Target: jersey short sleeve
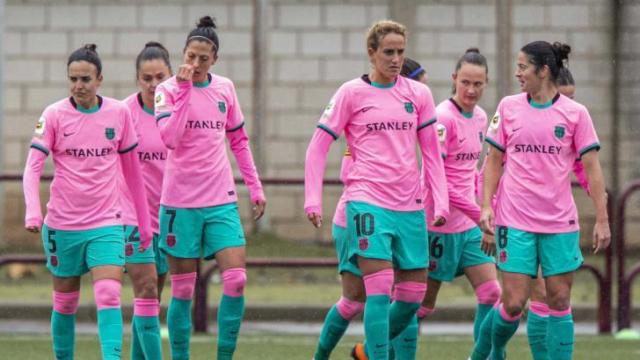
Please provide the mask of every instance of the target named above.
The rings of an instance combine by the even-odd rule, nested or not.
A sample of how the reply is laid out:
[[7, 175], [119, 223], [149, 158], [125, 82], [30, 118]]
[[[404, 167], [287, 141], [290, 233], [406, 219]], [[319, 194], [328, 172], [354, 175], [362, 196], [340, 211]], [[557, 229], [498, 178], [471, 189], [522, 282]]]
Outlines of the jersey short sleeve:
[[580, 114], [575, 130], [574, 139], [574, 147], [576, 152], [580, 157], [590, 150], [599, 150], [600, 146], [598, 138], [591, 118], [588, 112], [589, 111], [582, 107]]
[[318, 127], [330, 134], [336, 141], [343, 132], [351, 116], [351, 104], [350, 93], [345, 83], [335, 94], [334, 94], [324, 111], [319, 122]]
[[167, 85], [168, 80], [164, 83], [159, 85], [156, 89], [154, 97], [154, 105], [156, 121], [159, 121], [170, 116], [174, 106], [174, 101], [173, 96]]
[[497, 109], [495, 114], [489, 122], [487, 131], [486, 140], [488, 143], [502, 152], [506, 152], [507, 134], [504, 125], [503, 117], [503, 113], [504, 101], [501, 101]]
[[[232, 132], [239, 129], [243, 127], [244, 123], [244, 117], [237, 96], [234, 85], [231, 83], [229, 83], [228, 94], [229, 102], [227, 112], [227, 119], [226, 123], [225, 128], [227, 132]], [[218, 107], [222, 110], [227, 104], [219, 102]]]
[[56, 121], [55, 110], [51, 107], [47, 107], [37, 122], [31, 144], [31, 148], [37, 149], [48, 155], [53, 148], [54, 147], [56, 134], [55, 125]]
[[417, 129], [419, 130], [435, 123], [436, 123], [436, 109], [432, 94], [428, 87], [422, 85], [420, 89], [424, 91], [424, 94], [419, 94], [418, 99], [420, 99], [418, 106], [418, 125]]
[[129, 109], [123, 105], [122, 130], [122, 134], [118, 148], [118, 153], [125, 153], [132, 150], [137, 146], [138, 142], [137, 136]]

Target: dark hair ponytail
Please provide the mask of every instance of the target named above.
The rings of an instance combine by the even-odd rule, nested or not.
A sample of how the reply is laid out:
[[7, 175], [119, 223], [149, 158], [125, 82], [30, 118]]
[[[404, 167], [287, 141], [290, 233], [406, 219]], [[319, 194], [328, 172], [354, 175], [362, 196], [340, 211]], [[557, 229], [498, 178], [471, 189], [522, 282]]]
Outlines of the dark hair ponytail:
[[138, 55], [136, 59], [136, 74], [138, 74], [142, 62], [157, 59], [163, 60], [171, 72], [170, 56], [167, 50], [161, 43], [153, 41], [145, 43], [145, 46]]
[[560, 70], [567, 67], [568, 57], [571, 51], [571, 47], [566, 44], [558, 42], [551, 43], [544, 41], [534, 41], [524, 46], [521, 50], [524, 53], [528, 56], [530, 62], [536, 67], [536, 71], [538, 71], [546, 65], [549, 69], [551, 74], [551, 79], [554, 83], [560, 74]]
[[67, 67], [73, 62], [80, 61], [84, 61], [88, 62], [92, 64], [96, 67], [97, 71], [97, 76], [101, 75], [102, 68], [101, 61], [96, 50], [97, 46], [94, 44], [85, 44], [84, 46], [72, 52], [68, 59]]
[[214, 53], [217, 53], [219, 50], [219, 41], [218, 36], [216, 32], [216, 26], [215, 21], [212, 17], [208, 16], [201, 17], [196, 25], [198, 26], [190, 32], [185, 43], [185, 49], [191, 41], [197, 40], [210, 42], [213, 46]]

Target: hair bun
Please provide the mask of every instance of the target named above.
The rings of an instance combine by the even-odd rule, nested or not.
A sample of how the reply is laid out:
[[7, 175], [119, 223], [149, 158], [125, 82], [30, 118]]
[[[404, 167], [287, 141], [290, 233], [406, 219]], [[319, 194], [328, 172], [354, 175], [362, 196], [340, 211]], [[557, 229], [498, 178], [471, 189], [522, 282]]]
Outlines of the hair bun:
[[568, 55], [569, 55], [571, 51], [571, 47], [567, 44], [559, 42], [554, 42], [552, 45], [553, 50], [556, 55], [557, 58], [559, 63], [564, 63], [565, 60], [568, 60]]
[[465, 51], [465, 55], [467, 53], [475, 53], [480, 54], [480, 52], [479, 48], [473, 47], [469, 48]]
[[154, 41], [150, 41], [145, 44], [145, 48], [152, 47], [164, 48], [164, 46], [158, 42]]
[[204, 28], [209, 27], [216, 28], [215, 19], [207, 15], [208, 16], [201, 17], [198, 22], [197, 25], [198, 28]]
[[98, 45], [91, 43], [83, 45], [83, 48], [94, 52], [98, 52], [96, 50]]

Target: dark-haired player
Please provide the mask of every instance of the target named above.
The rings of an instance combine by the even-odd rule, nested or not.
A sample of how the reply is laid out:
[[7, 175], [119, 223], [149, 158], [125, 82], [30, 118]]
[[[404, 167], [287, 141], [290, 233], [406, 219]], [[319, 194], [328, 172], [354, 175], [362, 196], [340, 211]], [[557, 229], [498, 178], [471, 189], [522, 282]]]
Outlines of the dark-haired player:
[[[578, 215], [571, 191], [570, 175], [576, 158], [580, 157], [583, 161], [596, 214], [596, 221], [593, 233], [593, 248], [595, 252], [608, 247], [610, 240], [604, 182], [597, 152], [600, 146], [592, 121], [586, 108], [573, 100], [560, 95], [555, 82], [568, 57], [571, 48], [565, 44], [536, 41], [524, 46], [518, 55], [516, 75], [523, 93], [503, 98], [489, 127], [486, 140], [493, 146], [488, 156], [484, 174], [484, 188], [481, 224], [484, 231], [496, 234], [498, 266], [503, 278], [503, 293], [500, 304], [492, 310], [492, 333], [490, 341], [494, 359], [503, 359], [506, 345], [517, 329], [522, 312], [529, 295], [530, 278], [537, 275], [539, 265], [545, 280], [549, 313], [546, 344], [550, 359], [571, 359], [574, 343], [570, 298], [573, 275], [584, 261], [579, 247]], [[489, 354], [479, 338], [471, 359], [485, 359]], [[495, 193], [497, 197], [495, 215], [491, 204]]]
[[126, 98], [124, 102], [129, 108], [134, 126], [138, 135], [138, 146], [136, 150], [139, 159], [150, 212], [151, 228], [154, 235], [152, 246], [145, 252], [137, 251], [139, 246], [138, 223], [132, 208], [131, 193], [123, 187], [122, 205], [125, 240], [126, 269], [132, 281], [134, 295], [131, 359], [162, 359], [162, 353], [159, 322], [159, 301], [168, 267], [165, 255], [158, 248], [158, 236], [159, 230], [158, 215], [163, 173], [167, 150], [161, 139], [154, 115], [154, 95], [156, 87], [171, 75], [170, 61], [168, 52], [159, 42], [148, 42], [136, 58], [136, 79], [139, 91]]
[[[98, 330], [103, 359], [120, 359], [122, 347], [122, 318], [120, 301], [122, 268], [125, 262], [122, 224], [119, 200], [119, 177], [123, 175], [131, 194], [139, 225], [140, 241], [139, 251], [144, 252], [152, 238], [149, 222], [149, 214], [138, 160], [134, 149], [138, 143], [128, 109], [121, 101], [97, 95], [102, 79], [102, 65], [94, 44], [79, 48], [71, 54], [67, 63], [70, 96], [47, 107], [37, 124], [25, 170], [23, 183], [26, 205], [25, 227], [28, 231], [39, 232], [41, 228], [48, 268], [53, 276], [53, 310], [51, 320], [53, 344], [56, 359], [72, 359], [74, 354], [75, 317], [79, 299], [80, 277], [90, 270], [97, 309]], [[51, 152], [54, 164], [54, 179], [52, 183], [46, 217], [43, 222], [40, 206], [39, 182], [45, 160]]]
[[215, 24], [211, 17], [205, 15], [188, 35], [183, 52], [183, 62], [176, 75], [157, 86], [155, 98], [155, 112], [162, 140], [169, 150], [163, 180], [160, 213], [160, 249], [167, 253], [171, 277], [172, 297], [167, 317], [173, 359], [188, 359], [191, 325], [191, 304], [196, 278], [197, 265], [200, 258], [210, 259], [215, 258], [222, 274], [223, 292], [218, 311], [218, 359], [232, 359], [244, 311], [244, 289], [246, 282], [245, 259], [245, 238], [238, 211], [236, 190], [230, 163], [225, 150], [225, 139], [228, 140], [254, 204], [254, 219], [260, 218], [264, 212], [266, 201], [249, 146], [243, 116], [233, 83], [229, 79], [209, 72], [210, 67], [217, 61], [220, 47]]

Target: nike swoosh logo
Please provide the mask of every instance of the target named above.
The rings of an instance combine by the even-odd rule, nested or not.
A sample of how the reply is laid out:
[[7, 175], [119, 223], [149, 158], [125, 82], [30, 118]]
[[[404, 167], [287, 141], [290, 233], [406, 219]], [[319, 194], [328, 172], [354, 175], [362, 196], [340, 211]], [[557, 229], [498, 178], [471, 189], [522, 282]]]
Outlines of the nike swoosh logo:
[[466, 138], [462, 138], [464, 139], [459, 139], [459, 142], [460, 144], [464, 142], [465, 140], [466, 142]]
[[520, 127], [516, 128], [515, 128], [511, 131], [515, 132], [523, 128], [522, 127], [521, 125]]
[[373, 108], [373, 106], [370, 106], [362, 108], [361, 112], [364, 113], [368, 111]]
[[567, 343], [561, 342], [560, 342], [561, 347], [562, 346], [567, 346], [575, 344], [572, 342]]
[[381, 348], [387, 346], [384, 344], [376, 344], [375, 347], [377, 348]]
[[69, 133], [65, 133], [67, 132], [63, 133], [64, 137], [67, 137], [72, 135], [76, 133], [75, 132]]

